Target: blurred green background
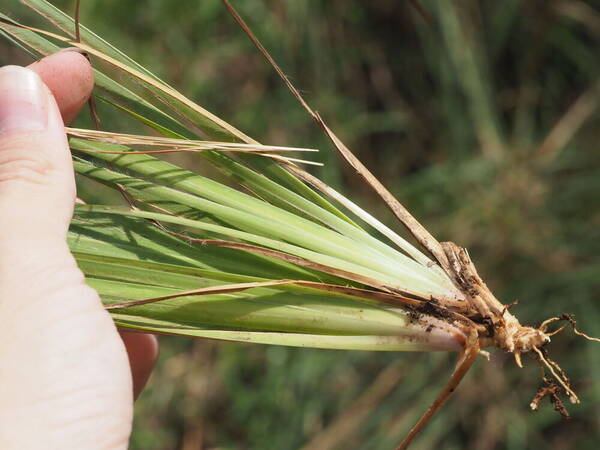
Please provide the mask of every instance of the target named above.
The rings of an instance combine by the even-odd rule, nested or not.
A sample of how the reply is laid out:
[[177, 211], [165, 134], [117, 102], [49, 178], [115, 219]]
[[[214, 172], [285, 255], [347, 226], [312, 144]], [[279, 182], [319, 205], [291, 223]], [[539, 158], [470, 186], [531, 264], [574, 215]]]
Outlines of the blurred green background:
[[[600, 118], [597, 112], [600, 88], [600, 12], [597, 0], [420, 1], [421, 11], [410, 1], [289, 0], [281, 1], [246, 0], [233, 3], [312, 105], [357, 155], [440, 240], [451, 240], [468, 248], [483, 278], [504, 303], [519, 301], [512, 311], [523, 323], [536, 324], [563, 311], [576, 314], [581, 330], [600, 336]], [[392, 449], [424, 410], [450, 375], [455, 355], [371, 353], [294, 349], [162, 337], [160, 361], [137, 405], [131, 449]], [[394, 222], [381, 203], [338, 157], [217, 0], [187, 1], [83, 0], [82, 22], [202, 105], [263, 143], [319, 147], [325, 167], [315, 173], [394, 227]], [[547, 401], [536, 414], [527, 407], [539, 383], [539, 368], [530, 360], [519, 370], [509, 356], [494, 351], [490, 362], [480, 359], [447, 406], [415, 443], [414, 449], [596, 449], [600, 440], [600, 347], [564, 331], [548, 348], [572, 379], [583, 403], [569, 406], [573, 419], [563, 421]], [[1, 42], [0, 63], [29, 63], [25, 55]], [[133, 131], [111, 112], [101, 107], [104, 128], [117, 131]], [[26, 9], [12, 0], [7, 14], [26, 23], [39, 23]], [[74, 1], [53, 2], [64, 10], [72, 10]], [[184, 157], [179, 162], [189, 166], [197, 161]], [[78, 125], [90, 125], [85, 116]]]

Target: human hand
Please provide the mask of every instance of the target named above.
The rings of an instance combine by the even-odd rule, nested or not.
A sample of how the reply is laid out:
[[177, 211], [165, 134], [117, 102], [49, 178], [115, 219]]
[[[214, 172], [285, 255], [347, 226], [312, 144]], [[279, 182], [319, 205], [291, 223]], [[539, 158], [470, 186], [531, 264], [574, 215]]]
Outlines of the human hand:
[[134, 333], [119, 334], [95, 291], [88, 287], [66, 244], [66, 234], [73, 211], [75, 188], [71, 159], [63, 124], [71, 121], [85, 103], [93, 86], [93, 75], [87, 60], [77, 52], [63, 51], [32, 64], [29, 69], [13, 66], [0, 67], [0, 449], [126, 449], [131, 430], [133, 397], [141, 390], [149, 375], [157, 355], [157, 345], [154, 336]]

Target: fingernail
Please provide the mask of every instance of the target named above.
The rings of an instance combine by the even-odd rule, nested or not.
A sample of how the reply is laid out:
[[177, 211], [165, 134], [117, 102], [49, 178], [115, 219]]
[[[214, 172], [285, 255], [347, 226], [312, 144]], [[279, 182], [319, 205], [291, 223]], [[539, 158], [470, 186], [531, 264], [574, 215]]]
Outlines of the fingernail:
[[37, 131], [45, 129], [47, 122], [46, 92], [39, 76], [31, 70], [17, 66], [5, 66], [0, 69], [0, 132], [17, 131]]

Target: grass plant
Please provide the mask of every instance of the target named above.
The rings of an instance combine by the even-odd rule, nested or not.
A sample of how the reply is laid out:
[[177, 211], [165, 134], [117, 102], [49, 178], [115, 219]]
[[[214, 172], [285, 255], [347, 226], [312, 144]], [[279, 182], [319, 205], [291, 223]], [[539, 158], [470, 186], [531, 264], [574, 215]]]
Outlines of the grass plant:
[[[252, 342], [341, 349], [396, 350], [432, 350], [452, 348], [451, 338], [415, 340], [421, 330], [411, 328], [410, 302], [434, 297], [449, 303], [464, 301], [464, 294], [443, 269], [435, 250], [422, 252], [404, 238], [328, 187], [321, 189], [333, 199], [327, 200], [302, 182], [313, 178], [287, 160], [248, 153], [225, 154], [214, 149], [199, 152], [199, 156], [225, 175], [225, 183], [186, 170], [148, 154], [135, 153], [131, 142], [116, 134], [93, 139], [80, 133], [71, 140], [78, 175], [108, 186], [125, 196], [125, 207], [90, 205], [78, 207], [70, 235], [70, 245], [91, 285], [99, 291], [109, 307], [146, 299], [170, 298], [111, 310], [118, 325], [156, 332]], [[185, 139], [192, 148], [200, 138], [220, 142], [220, 151], [240, 141], [264, 153], [276, 148], [263, 146], [189, 100], [85, 28], [81, 29], [82, 45], [66, 38], [3, 25], [3, 29], [29, 50], [43, 55], [56, 50], [55, 42], [76, 45], [95, 57], [98, 98], [170, 139]], [[458, 25], [461, 12], [450, 7], [441, 24], [443, 33], [457, 45], [448, 52], [453, 63], [468, 68], [461, 83], [472, 108], [485, 161], [501, 160], [507, 144], [491, 101], [481, 58]], [[44, 1], [27, 1], [67, 34], [75, 34], [73, 20]], [[545, 144], [543, 155], [557, 153], [556, 145]], [[153, 143], [168, 148], [174, 144], [157, 138]], [[377, 238], [365, 230], [376, 228]]]

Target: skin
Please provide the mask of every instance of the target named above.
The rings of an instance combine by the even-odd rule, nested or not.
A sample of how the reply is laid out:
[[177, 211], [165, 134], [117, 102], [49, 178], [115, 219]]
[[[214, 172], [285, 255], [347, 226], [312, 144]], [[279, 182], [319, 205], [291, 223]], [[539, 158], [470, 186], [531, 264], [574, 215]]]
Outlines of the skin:
[[[93, 73], [87, 60], [76, 51], [63, 51], [33, 64], [27, 69], [11, 66], [0, 68], [0, 269], [0, 443], [1, 449], [126, 449], [131, 431], [133, 400], [144, 386], [156, 359], [158, 350], [156, 339], [152, 335], [119, 332], [104, 309], [97, 293], [87, 286], [66, 244], [66, 235], [76, 195], [72, 164], [63, 125], [72, 121], [86, 102], [93, 86]], [[34, 124], [32, 117], [41, 118]]]

